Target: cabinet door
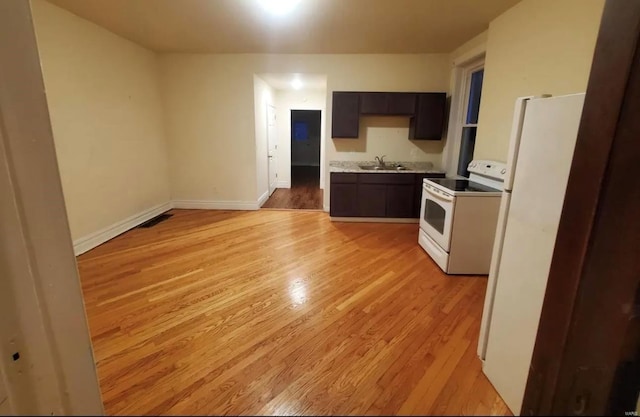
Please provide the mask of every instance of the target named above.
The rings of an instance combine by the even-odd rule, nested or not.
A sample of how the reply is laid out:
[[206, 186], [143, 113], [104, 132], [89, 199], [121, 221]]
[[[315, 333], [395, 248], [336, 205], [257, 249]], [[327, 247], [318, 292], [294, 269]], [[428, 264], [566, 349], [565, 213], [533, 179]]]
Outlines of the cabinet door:
[[387, 194], [386, 217], [393, 218], [411, 218], [414, 214], [414, 184], [396, 184], [396, 185], [387, 185]]
[[386, 217], [386, 192], [387, 186], [380, 184], [358, 184], [357, 198], [358, 204], [358, 215], [361, 217]]
[[416, 108], [416, 93], [389, 93], [387, 97], [387, 114], [392, 115], [414, 115]]
[[446, 104], [446, 93], [419, 93], [417, 96], [416, 115], [411, 119], [410, 126], [409, 138], [415, 140], [441, 140], [443, 133]]
[[333, 92], [332, 124], [332, 138], [357, 138], [359, 135], [359, 120], [360, 112], [359, 106], [360, 94], [355, 92]]
[[383, 115], [387, 114], [387, 99], [388, 93], [369, 92], [360, 93], [360, 113], [364, 115]]
[[341, 184], [331, 183], [330, 194], [330, 217], [351, 217], [358, 216], [357, 184]]

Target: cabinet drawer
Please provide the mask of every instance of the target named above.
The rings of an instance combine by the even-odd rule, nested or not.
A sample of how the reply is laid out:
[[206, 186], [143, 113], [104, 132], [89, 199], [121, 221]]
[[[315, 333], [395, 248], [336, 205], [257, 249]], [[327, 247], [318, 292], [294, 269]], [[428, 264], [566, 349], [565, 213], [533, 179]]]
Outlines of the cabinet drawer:
[[414, 184], [415, 180], [414, 175], [405, 173], [390, 174], [374, 173], [369, 174], [358, 174], [358, 182], [361, 184]]
[[335, 172], [331, 173], [331, 183], [352, 184], [353, 184], [357, 183], [357, 175], [359, 174], [351, 173], [338, 173]]

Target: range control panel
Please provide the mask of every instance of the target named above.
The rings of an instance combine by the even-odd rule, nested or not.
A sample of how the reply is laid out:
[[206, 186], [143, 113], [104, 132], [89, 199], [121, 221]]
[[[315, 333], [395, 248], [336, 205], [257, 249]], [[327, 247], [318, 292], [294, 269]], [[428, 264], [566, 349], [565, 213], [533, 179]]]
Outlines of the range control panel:
[[507, 165], [501, 162], [485, 160], [474, 160], [469, 163], [468, 167], [468, 171], [476, 174], [495, 179], [502, 180], [506, 177], [507, 169]]

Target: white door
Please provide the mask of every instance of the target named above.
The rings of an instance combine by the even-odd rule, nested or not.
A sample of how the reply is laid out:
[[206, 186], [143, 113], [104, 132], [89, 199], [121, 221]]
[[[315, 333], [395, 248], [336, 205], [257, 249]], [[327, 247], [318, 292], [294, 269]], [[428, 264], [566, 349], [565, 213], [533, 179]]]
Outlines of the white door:
[[277, 143], [276, 120], [276, 113], [274, 105], [267, 104], [267, 131], [268, 153], [268, 164], [269, 186], [269, 196], [275, 191], [277, 184]]
[[520, 413], [538, 327], [551, 262], [575, 145], [584, 97], [580, 95], [529, 100], [522, 130], [521, 142], [504, 237], [502, 255], [500, 259], [493, 310], [491, 315], [486, 355], [483, 370], [491, 382], [514, 414]]

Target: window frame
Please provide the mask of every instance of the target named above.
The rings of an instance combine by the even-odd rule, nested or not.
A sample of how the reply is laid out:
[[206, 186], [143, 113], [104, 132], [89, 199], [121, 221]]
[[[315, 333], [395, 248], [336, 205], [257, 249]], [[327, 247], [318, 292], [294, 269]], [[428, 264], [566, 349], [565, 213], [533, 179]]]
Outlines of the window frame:
[[478, 127], [478, 123], [474, 124], [469, 124], [465, 123], [469, 104], [469, 98], [471, 83], [471, 77], [473, 73], [481, 69], [485, 69], [485, 51], [481, 50], [475, 52], [458, 63], [454, 62], [453, 74], [452, 95], [450, 118], [446, 148], [443, 153], [443, 168], [446, 172], [447, 176], [456, 177], [460, 177], [457, 173], [461, 147], [463, 127]]

